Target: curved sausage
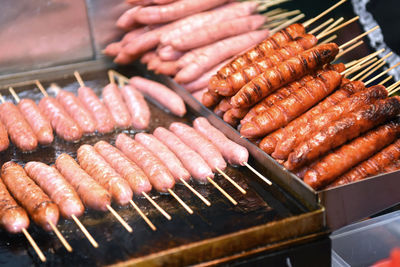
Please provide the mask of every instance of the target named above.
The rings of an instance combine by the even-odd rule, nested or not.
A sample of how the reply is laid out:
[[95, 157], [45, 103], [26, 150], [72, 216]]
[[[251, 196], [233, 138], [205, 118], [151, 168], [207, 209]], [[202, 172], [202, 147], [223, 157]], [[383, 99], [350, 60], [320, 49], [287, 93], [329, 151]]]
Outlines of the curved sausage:
[[80, 87], [78, 90], [78, 98], [89, 111], [95, 120], [96, 124], [96, 128], [99, 133], [108, 133], [114, 130], [114, 122], [111, 115], [108, 110], [93, 91], [90, 87]]
[[188, 181], [190, 178], [190, 174], [184, 167], [181, 162], [172, 151], [155, 137], [153, 135], [144, 133], [139, 133], [135, 135], [135, 140], [142, 144], [146, 148], [159, 158], [160, 161], [164, 163], [164, 164], [168, 169], [174, 177], [177, 182], [181, 179]]
[[123, 99], [122, 95], [118, 88], [118, 86], [114, 83], [110, 83], [103, 89], [102, 94], [102, 98], [104, 103], [107, 107], [110, 112], [117, 127], [126, 128], [131, 125], [131, 116], [127, 106]]
[[159, 191], [165, 192], [169, 189], [173, 188], [175, 184], [175, 180], [169, 171], [160, 160], [149, 151], [145, 148], [139, 143], [125, 134], [118, 134], [116, 141], [116, 145], [129, 159], [133, 161], [145, 172], [151, 183], [154, 188]]
[[229, 139], [220, 131], [216, 128], [211, 125], [205, 117], [199, 117], [194, 120], [193, 125], [194, 129], [200, 133], [201, 135], [205, 137], [217, 147], [222, 154], [225, 159], [231, 164], [236, 165], [241, 165], [248, 161], [249, 154], [247, 149], [241, 145], [237, 144]]
[[149, 179], [140, 167], [130, 160], [119, 150], [110, 144], [104, 141], [99, 141], [93, 146], [99, 154], [128, 182], [131, 188], [135, 194], [139, 195], [143, 192], [150, 192], [152, 188], [151, 184]]
[[121, 92], [123, 96], [131, 115], [133, 127], [140, 130], [145, 129], [149, 126], [150, 120], [151, 115], [149, 107], [146, 101], [141, 93], [137, 90], [131, 86], [127, 85], [121, 88]]
[[59, 218], [59, 210], [56, 204], [43, 192], [41, 188], [32, 181], [21, 166], [11, 161], [4, 164], [1, 169], [1, 176], [4, 183], [7, 187], [9, 191], [13, 196], [29, 214], [33, 221], [47, 231], [51, 231], [52, 229], [48, 222], [52, 222], [56, 226]]
[[78, 217], [82, 215], [84, 211], [84, 207], [78, 195], [74, 189], [64, 178], [57, 170], [55, 167], [51, 167], [43, 163], [31, 161], [26, 164], [24, 168], [29, 177], [35, 181], [50, 197], [58, 206], [61, 213], [64, 218], [71, 219], [73, 214]]
[[23, 116], [18, 108], [13, 104], [9, 102], [5, 102], [0, 105], [0, 119], [6, 128], [11, 140], [17, 147], [23, 151], [31, 151], [37, 148], [38, 142], [36, 137], [33, 131], [28, 123]]
[[163, 127], [159, 127], [154, 130], [153, 134], [156, 138], [167, 146], [181, 161], [183, 165], [189, 172], [193, 178], [202, 182], [207, 182], [207, 177], [213, 178], [214, 175], [211, 169], [200, 155], [184, 143], [174, 134]]
[[192, 93], [192, 95], [200, 104], [202, 101], [203, 96], [208, 90], [207, 88], [203, 88], [203, 89], [198, 90]]
[[1, 122], [1, 118], [0, 120], [0, 152], [6, 150], [8, 148], [9, 144], [9, 142], [7, 130], [3, 123]]
[[2, 180], [0, 178], [0, 223], [8, 232], [13, 233], [20, 233], [23, 229], [27, 229], [29, 226], [29, 219], [27, 214], [23, 208], [18, 205], [12, 196], [11, 196]]
[[95, 148], [89, 145], [83, 145], [77, 150], [77, 155], [78, 161], [81, 167], [93, 178], [110, 193], [116, 202], [120, 205], [127, 205], [132, 198], [133, 194], [128, 182], [121, 177], [96, 151]]
[[24, 116], [27, 121], [30, 125], [37, 138], [39, 143], [43, 145], [47, 145], [53, 142], [54, 138], [53, 131], [50, 121], [46, 117], [40, 110], [34, 101], [30, 99], [21, 99], [19, 103], [18, 102], [18, 107], [21, 112]]
[[85, 206], [89, 207], [93, 209], [103, 211], [107, 211], [107, 205], [111, 205], [111, 196], [104, 188], [85, 172], [73, 158], [67, 154], [63, 153], [57, 157], [55, 165], [58, 170], [63, 176], [74, 188], [80, 197]]
[[78, 141], [82, 137], [83, 133], [81, 129], [78, 125], [68, 114], [60, 104], [57, 100], [51, 97], [43, 97], [39, 103], [39, 108], [43, 114], [46, 114], [50, 121], [53, 128], [60, 137], [67, 141], [73, 141], [71, 142]]
[[187, 145], [197, 152], [207, 163], [213, 171], [217, 171], [217, 167], [218, 168], [223, 171], [227, 166], [227, 165], [223, 157], [216, 147], [209, 141], [198, 133], [191, 127], [187, 125], [182, 123], [175, 122], [170, 125], [169, 129], [174, 133]]

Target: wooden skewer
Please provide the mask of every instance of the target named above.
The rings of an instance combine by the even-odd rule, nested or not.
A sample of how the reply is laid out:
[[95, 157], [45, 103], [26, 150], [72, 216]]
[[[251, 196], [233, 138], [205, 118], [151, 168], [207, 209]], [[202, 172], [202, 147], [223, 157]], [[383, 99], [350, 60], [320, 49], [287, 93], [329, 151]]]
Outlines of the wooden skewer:
[[387, 63], [383, 61], [384, 62], [375, 62], [379, 64], [377, 66], [375, 65], [376, 66], [372, 69], [362, 77], [358, 80], [361, 81], [363, 81], [365, 79], [373, 73], [382, 67]]
[[131, 233], [133, 231], [132, 229], [120, 215], [109, 205], [106, 205], [107, 209], [111, 212], [122, 225], [127, 231]]
[[362, 61], [361, 61], [358, 63], [349, 68], [339, 74], [342, 75], [348, 75], [349, 73], [353, 73], [355, 71], [359, 70], [364, 63], [370, 60], [370, 58], [366, 58]]
[[[385, 49], [384, 48], [380, 50], [370, 54], [356, 61], [357, 62], [350, 67], [346, 69], [348, 70], [352, 69], [352, 73], [354, 69], [360, 69], [360, 66], [371, 59], [372, 58], [381, 53], [384, 52]], [[350, 72], [349, 70], [348, 72]]]
[[144, 192], [142, 192], [142, 195], [145, 196], [145, 197], [157, 210], [169, 220], [170, 220], [173, 218], [163, 209], [152, 199], [151, 199], [149, 195]]
[[22, 230], [22, 231], [25, 236], [35, 251], [42, 262], [46, 262], [46, 258], [45, 256], [34, 240], [29, 233], [24, 227]]
[[9, 87], [9, 90], [12, 96], [13, 96], [17, 103], [21, 102], [20, 101], [20, 98], [19, 97], [16, 93], [14, 89], [11, 87]]
[[261, 27], [261, 29], [269, 29], [280, 25], [287, 22], [288, 20], [289, 19], [285, 19], [281, 20], [268, 23]]
[[387, 82], [393, 78], [393, 76], [390, 76], [386, 78], [379, 83], [379, 85], [383, 85]]
[[189, 214], [193, 214], [193, 210], [177, 195], [176, 196], [175, 192], [170, 189], [168, 189], [168, 191], [182, 206]]
[[88, 231], [86, 228], [75, 215], [72, 215], [72, 218], [74, 221], [78, 226], [83, 233], [92, 245], [93, 247], [98, 248], [98, 244], [92, 236]]
[[56, 226], [50, 221], [48, 221], [49, 224], [53, 231], [61, 242], [65, 248], [66, 248], [68, 252], [72, 252], [73, 250], [72, 248], [63, 236]]
[[343, 49], [348, 46], [354, 43], [365, 36], [374, 31], [380, 28], [378, 27], [380, 26], [377, 26], [357, 36], [345, 43], [340, 46], [339, 45], [339, 49]]
[[361, 82], [363, 80], [375, 71], [375, 70], [369, 73], [366, 74], [368, 75], [365, 75], [364, 74], [377, 65], [381, 62], [385, 61], [384, 60], [392, 55], [392, 52], [390, 52], [372, 65], [367, 68], [352, 78], [351, 81], [353, 81], [362, 76], [362, 77], [363, 78], [360, 78]]
[[331, 24], [325, 29], [318, 34], [321, 35], [329, 31], [341, 23], [344, 19], [344, 17], [341, 17], [335, 21]]
[[[371, 54], [368, 55], [356, 60], [354, 60], [346, 64], [345, 65], [346, 68], [348, 68], [355, 65], [356, 64], [363, 60], [367, 58], [371, 58]], [[378, 51], [382, 51], [383, 53], [384, 49], [382, 49]]]
[[271, 29], [271, 35], [284, 28], [300, 20], [306, 16], [302, 13], [293, 18], [280, 25], [275, 28]]
[[398, 63], [384, 71], [373, 78], [364, 83], [366, 85], [367, 85], [374, 81], [380, 77], [387, 73], [391, 70], [395, 68], [400, 65], [400, 62], [398, 62]]
[[279, 14], [272, 16], [269, 17], [269, 18], [271, 21], [274, 20], [285, 18], [295, 15], [299, 14], [302, 12], [299, 10], [292, 10], [294, 11], [290, 11]]
[[237, 205], [237, 201], [235, 200], [223, 189], [212, 179], [209, 177], [207, 177], [207, 180], [216, 188], [234, 205]]
[[377, 61], [377, 58], [375, 57], [371, 59], [364, 63], [353, 69], [354, 70], [348, 73], [347, 74], [346, 76], [352, 75], [354, 73], [360, 70], [361, 69], [362, 69], [376, 61]]
[[48, 95], [45, 89], [42, 84], [41, 84], [39, 80], [36, 80], [35, 83], [41, 92], [45, 97], [48, 97]]
[[217, 167], [216, 166], [216, 170], [226, 179], [239, 190], [242, 194], [246, 194], [247, 193], [246, 190], [245, 190], [238, 184], [225, 173], [220, 169]]
[[110, 83], [115, 84], [115, 79], [112, 71], [110, 69], [108, 72], [108, 75]]
[[319, 39], [331, 34], [332, 33], [352, 23], [358, 20], [359, 18], [359, 16], [357, 16], [351, 19], [328, 31], [318, 35], [316, 37]]
[[329, 13], [329, 12], [333, 10], [345, 2], [346, 2], [346, 0], [342, 0], [340, 1], [331, 7], [327, 9], [321, 13], [317, 16], [308, 20], [302, 24], [306, 28], [316, 21], [320, 19], [322, 17]]
[[389, 96], [393, 95], [395, 93], [400, 90], [400, 86], [398, 87], [389, 93]]
[[331, 18], [329, 19], [323, 23], [316, 27], [312, 30], [307, 33], [312, 34], [313, 34], [317, 32], [321, 29], [325, 27], [327, 25], [333, 22], [334, 20], [335, 19]]
[[108, 71], [112, 73], [119, 78], [117, 79], [120, 80], [121, 80], [126, 83], [129, 83], [129, 78], [128, 78], [125, 76], [114, 70], [110, 70]]
[[391, 91], [397, 87], [400, 83], [400, 81], [397, 81], [397, 82], [388, 87], [387, 88], [388, 91], [392, 93]]
[[211, 206], [211, 203], [197, 191], [184, 180], [185, 179], [180, 178], [180, 181], [191, 191], [201, 200], [208, 206]]
[[271, 186], [272, 184], [272, 182], [260, 173], [250, 165], [246, 162], [243, 162], [244, 167], [245, 166], [255, 174], [266, 183]]
[[149, 226], [153, 231], [156, 231], [156, 227], [154, 225], [148, 218], [141, 210], [133, 201], [134, 200], [130, 200], [130, 203], [139, 214]]
[[281, 13], [286, 12], [289, 10], [279, 8], [275, 8], [277, 9], [274, 9], [263, 14], [264, 15], [268, 17], [271, 16]]
[[331, 42], [338, 37], [337, 35], [333, 35], [329, 37], [328, 38], [321, 42], [319, 43], [321, 44], [330, 43]]
[[1, 103], [5, 103], [6, 102], [3, 96], [0, 94], [0, 99]]
[[345, 54], [346, 54], [359, 46], [364, 43], [362, 40], [360, 41], [348, 48], [342, 51], [337, 55], [335, 59], [337, 59], [344, 55]]
[[84, 87], [85, 85], [81, 76], [78, 71], [74, 71], [74, 75], [80, 86], [80, 87]]

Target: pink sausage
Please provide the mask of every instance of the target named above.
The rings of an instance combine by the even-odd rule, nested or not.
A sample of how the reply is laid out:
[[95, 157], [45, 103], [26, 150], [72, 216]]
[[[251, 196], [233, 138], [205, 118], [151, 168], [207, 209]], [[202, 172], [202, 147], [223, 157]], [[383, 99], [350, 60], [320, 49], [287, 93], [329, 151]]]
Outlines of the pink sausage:
[[127, 85], [120, 89], [123, 97], [128, 108], [132, 119], [132, 126], [136, 129], [141, 129], [139, 130], [145, 129], [149, 126], [151, 114], [147, 103], [142, 94], [131, 86]]
[[3, 123], [2, 123], [0, 119], [0, 152], [6, 150], [8, 148], [9, 144], [9, 142], [7, 130]]
[[122, 43], [120, 42], [114, 42], [109, 44], [103, 49], [102, 53], [108, 56], [114, 57], [118, 55], [122, 48]]
[[128, 108], [125, 103], [123, 99], [122, 95], [116, 84], [110, 83], [103, 90], [102, 94], [102, 98], [104, 103], [107, 107], [110, 112], [117, 127], [126, 128], [130, 126], [132, 120]]
[[173, 61], [179, 59], [184, 53], [185, 52], [178, 51], [171, 46], [169, 45], [165, 46], [164, 46], [158, 49], [157, 48], [157, 53], [161, 60], [164, 61]]
[[207, 182], [207, 177], [213, 178], [214, 175], [211, 169], [207, 164], [205, 160], [197, 153], [192, 149], [184, 143], [173, 133], [162, 127], [157, 127], [153, 133], [155, 137], [166, 145], [181, 161], [183, 165], [189, 172], [193, 178], [202, 182]]
[[165, 62], [160, 62], [154, 71], [158, 74], [162, 74], [170, 76], [174, 76], [179, 70], [178, 66], [176, 61], [163, 61]]
[[208, 90], [208, 88], [204, 88], [204, 89], [199, 90], [192, 93], [192, 96], [197, 99], [200, 103], [202, 102], [203, 94], [207, 92]]
[[129, 9], [122, 14], [118, 19], [116, 23], [116, 26], [120, 28], [125, 30], [129, 30], [134, 27], [137, 23], [135, 19], [136, 12], [140, 9], [140, 6], [136, 6], [130, 9]]

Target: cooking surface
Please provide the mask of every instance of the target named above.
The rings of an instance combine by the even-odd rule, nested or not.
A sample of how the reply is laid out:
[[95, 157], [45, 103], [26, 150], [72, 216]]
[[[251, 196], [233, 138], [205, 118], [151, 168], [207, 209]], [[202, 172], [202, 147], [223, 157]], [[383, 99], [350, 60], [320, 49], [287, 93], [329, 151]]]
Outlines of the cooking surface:
[[[239, 203], [235, 207], [210, 184], [205, 185], [192, 181], [193, 187], [212, 202], [209, 208], [181, 184], [177, 184], [174, 190], [194, 211], [193, 215], [188, 214], [172, 196], [158, 193], [153, 191], [151, 195], [173, 218], [170, 222], [154, 208], [147, 200], [139, 197], [133, 199], [158, 229], [154, 233], [131, 206], [121, 207], [114, 206], [119, 214], [133, 227], [133, 233], [129, 234], [110, 213], [87, 210], [80, 219], [99, 244], [99, 248], [93, 248], [80, 231], [72, 220], [60, 220], [58, 227], [74, 249], [73, 253], [68, 253], [53, 233], [47, 233], [32, 223], [28, 230], [46, 255], [48, 264], [56, 266], [65, 265], [102, 265], [115, 263], [161, 251], [170, 248], [235, 232], [244, 229], [304, 213], [304, 209], [282, 192], [278, 187], [261, 184], [254, 174], [242, 167], [236, 168], [230, 166], [225, 172], [247, 190], [247, 194], [243, 195], [220, 175], [216, 176], [216, 181]], [[38, 148], [35, 152], [27, 154], [18, 151], [12, 144], [6, 152], [1, 153], [1, 164], [10, 160], [23, 164], [34, 159], [52, 165], [59, 154], [66, 152], [75, 158], [77, 149], [83, 144], [94, 144], [101, 139], [113, 144], [119, 132], [135, 133], [135, 131], [119, 130], [106, 135], [85, 136], [79, 143], [68, 143], [57, 137], [51, 146]], [[41, 263], [36, 254], [22, 234], [12, 235], [0, 229], [0, 264], [27, 265], [35, 265]], [[171, 122], [176, 121], [190, 123], [194, 117], [194, 113], [189, 113], [183, 118], [176, 117], [149, 103], [152, 114], [151, 124], [147, 132], [151, 133], [158, 126], [168, 127]], [[89, 73], [81, 73], [86, 85], [93, 88], [97, 94], [101, 94], [101, 89], [108, 83], [106, 71]], [[53, 81], [64, 89], [75, 92], [79, 84], [70, 76], [57, 80], [41, 81], [47, 89]], [[20, 98], [30, 98], [38, 101], [43, 95], [33, 86], [15, 88]], [[4, 88], [2, 93], [9, 102], [13, 99]], [[130, 76], [126, 70], [119, 70], [124, 74]], [[52, 91], [48, 90], [49, 95], [55, 95]]]

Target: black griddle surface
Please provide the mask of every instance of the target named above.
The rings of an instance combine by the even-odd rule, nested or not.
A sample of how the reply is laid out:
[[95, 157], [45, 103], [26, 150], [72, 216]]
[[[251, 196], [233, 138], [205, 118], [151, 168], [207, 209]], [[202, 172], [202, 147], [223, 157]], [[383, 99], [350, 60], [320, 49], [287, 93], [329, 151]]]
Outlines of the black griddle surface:
[[[134, 197], [134, 201], [157, 227], [157, 231], [153, 232], [131, 206], [120, 207], [114, 206], [117, 211], [133, 228], [133, 233], [128, 233], [111, 214], [87, 210], [80, 219], [99, 244], [99, 248], [95, 249], [85, 238], [73, 221], [60, 219], [58, 227], [74, 249], [73, 253], [68, 253], [53, 233], [46, 232], [32, 223], [28, 230], [41, 248], [47, 258], [46, 266], [101, 266], [121, 262], [197, 241], [208, 239], [303, 213], [305, 210], [274, 185], [268, 186], [259, 182], [255, 175], [243, 167], [237, 168], [230, 166], [225, 172], [247, 190], [247, 194], [243, 195], [219, 174], [214, 180], [239, 202], [237, 206], [233, 205], [210, 184], [201, 184], [191, 181], [196, 190], [211, 201], [212, 205], [208, 207], [181, 184], [177, 184], [174, 190], [194, 211], [193, 215], [188, 214], [172, 196], [153, 191], [150, 196], [173, 217], [169, 222], [143, 197]], [[86, 136], [77, 143], [68, 143], [57, 137], [51, 146], [38, 148], [35, 152], [29, 154], [20, 152], [12, 145], [0, 155], [1, 164], [10, 160], [23, 164], [34, 160], [52, 164], [60, 153], [67, 153], [75, 158], [77, 149], [83, 144], [94, 144], [101, 139], [114, 144], [117, 133], [124, 132], [133, 136], [135, 130], [117, 130], [111, 134]], [[43, 264], [22, 234], [14, 235], [0, 229], [0, 265], [20, 266], [39, 265]], [[195, 115], [189, 112], [183, 119], [170, 114], [149, 102], [152, 115], [150, 127], [146, 132], [151, 133], [158, 126], [168, 127], [171, 122], [178, 121], [190, 124]], [[106, 70], [82, 74], [86, 85], [93, 88], [99, 96], [102, 89], [108, 82]], [[78, 84], [71, 74], [61, 79], [41, 82], [47, 89], [52, 81], [67, 91], [77, 92]], [[20, 98], [30, 98], [39, 101], [42, 95], [34, 86], [15, 88]], [[12, 97], [4, 89], [2, 93], [8, 101], [12, 101]], [[133, 76], [133, 71], [119, 70], [128, 76]], [[54, 96], [54, 92], [48, 91], [49, 95]]]

